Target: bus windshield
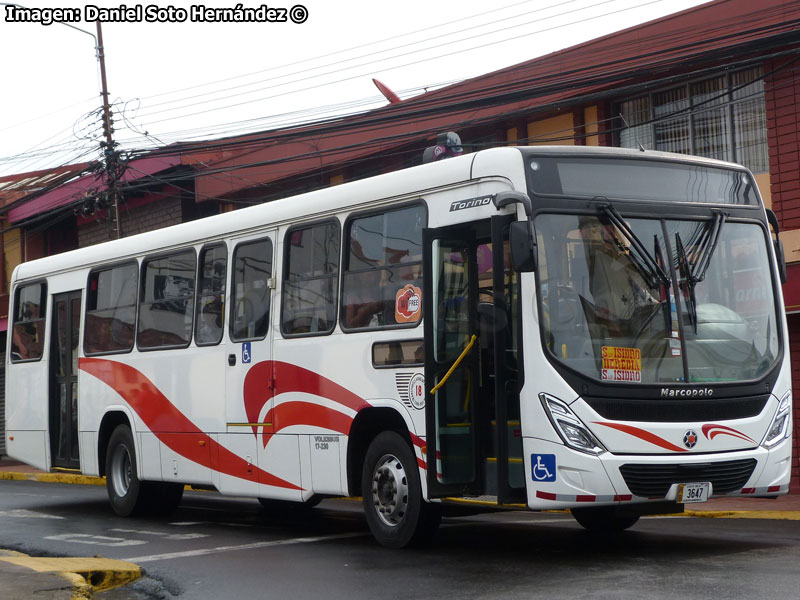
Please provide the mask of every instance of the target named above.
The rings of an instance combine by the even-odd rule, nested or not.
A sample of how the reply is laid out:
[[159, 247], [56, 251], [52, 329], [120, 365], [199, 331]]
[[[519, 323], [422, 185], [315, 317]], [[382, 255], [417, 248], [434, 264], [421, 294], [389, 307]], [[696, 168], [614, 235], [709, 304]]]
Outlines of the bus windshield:
[[[539, 285], [542, 331], [551, 358], [587, 377], [602, 381], [632, 383], [727, 382], [756, 380], [766, 375], [779, 355], [777, 318], [764, 229], [756, 223], [714, 220], [626, 219], [621, 225], [602, 211], [584, 215], [540, 214], [535, 220], [539, 241]], [[653, 276], [662, 270], [666, 276]]]

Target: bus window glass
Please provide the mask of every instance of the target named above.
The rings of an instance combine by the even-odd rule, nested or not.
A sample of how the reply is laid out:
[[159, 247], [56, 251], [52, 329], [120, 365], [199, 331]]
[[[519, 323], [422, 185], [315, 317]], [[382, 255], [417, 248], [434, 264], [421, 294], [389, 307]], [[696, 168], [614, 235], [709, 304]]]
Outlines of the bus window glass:
[[305, 334], [321, 334], [331, 332], [335, 326], [339, 255], [340, 243], [338, 222], [327, 222], [308, 227], [294, 229], [288, 232], [285, 243], [286, 247], [286, 268], [284, 272], [281, 329], [285, 335]]
[[19, 362], [40, 359], [43, 353], [46, 301], [46, 286], [42, 282], [18, 288], [15, 295], [14, 306], [14, 323], [12, 333], [11, 362]]
[[384, 328], [418, 324], [422, 316], [421, 283], [422, 230], [426, 225], [426, 212], [423, 206], [419, 205], [354, 219], [348, 225], [345, 272], [343, 279], [343, 327], [350, 329]]
[[269, 282], [272, 272], [272, 241], [267, 239], [239, 244], [234, 251], [233, 262], [233, 300], [230, 335], [233, 341], [240, 341], [262, 339], [266, 336], [268, 330], [270, 307], [270, 293]]
[[144, 261], [143, 282], [138, 323], [138, 345], [140, 349], [186, 347], [190, 343], [193, 319], [195, 284], [196, 256], [192, 249], [175, 255]]
[[136, 303], [138, 279], [138, 268], [135, 262], [107, 269], [92, 272], [89, 277], [84, 340], [84, 350], [87, 355], [112, 352], [124, 352], [132, 349], [134, 341], [134, 326], [136, 314]]
[[224, 323], [224, 309], [227, 263], [227, 249], [223, 244], [204, 249], [200, 254], [198, 292], [197, 301], [197, 316], [195, 328], [195, 342], [199, 345], [210, 345], [221, 342]]

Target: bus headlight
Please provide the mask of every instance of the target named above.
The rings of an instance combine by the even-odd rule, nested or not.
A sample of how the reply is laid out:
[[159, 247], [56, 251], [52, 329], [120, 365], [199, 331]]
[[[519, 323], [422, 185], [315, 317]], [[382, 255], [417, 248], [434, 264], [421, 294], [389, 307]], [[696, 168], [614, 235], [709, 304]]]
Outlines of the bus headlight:
[[567, 446], [578, 451], [595, 455], [599, 455], [606, 451], [602, 444], [589, 430], [572, 410], [563, 401], [544, 393], [540, 393], [539, 398], [551, 422], [559, 435]]
[[779, 406], [763, 440], [761, 445], [765, 448], [769, 449], [785, 439], [790, 434], [791, 408], [791, 390], [784, 395], [779, 404]]

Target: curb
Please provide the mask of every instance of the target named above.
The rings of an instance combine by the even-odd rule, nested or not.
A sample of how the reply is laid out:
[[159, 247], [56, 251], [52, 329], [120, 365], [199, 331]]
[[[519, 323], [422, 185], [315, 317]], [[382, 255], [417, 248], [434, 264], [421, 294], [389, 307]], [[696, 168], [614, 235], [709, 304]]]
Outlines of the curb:
[[128, 561], [91, 557], [69, 558], [55, 558], [33, 557], [21, 553], [8, 551], [1, 551], [8, 556], [0, 556], [0, 561], [30, 569], [39, 573], [58, 575], [68, 580], [72, 587], [72, 600], [92, 599], [94, 593], [126, 585], [140, 578], [142, 574], [141, 567]]
[[105, 486], [106, 482], [104, 478], [84, 475], [60, 473], [34, 473], [12, 472], [0, 471], [0, 480], [22, 480], [43, 482]]

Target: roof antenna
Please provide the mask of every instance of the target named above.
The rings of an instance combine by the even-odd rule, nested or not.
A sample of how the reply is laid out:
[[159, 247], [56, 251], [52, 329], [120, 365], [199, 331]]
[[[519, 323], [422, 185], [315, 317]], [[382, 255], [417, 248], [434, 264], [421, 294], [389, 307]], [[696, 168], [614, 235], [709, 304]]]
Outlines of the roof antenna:
[[[631, 128], [627, 121], [621, 112], [620, 114], [619, 112], [619, 117], [623, 122], [626, 128], [630, 129]], [[641, 152], [645, 152], [645, 148], [644, 147], [637, 137], [636, 140], [638, 147]]]

